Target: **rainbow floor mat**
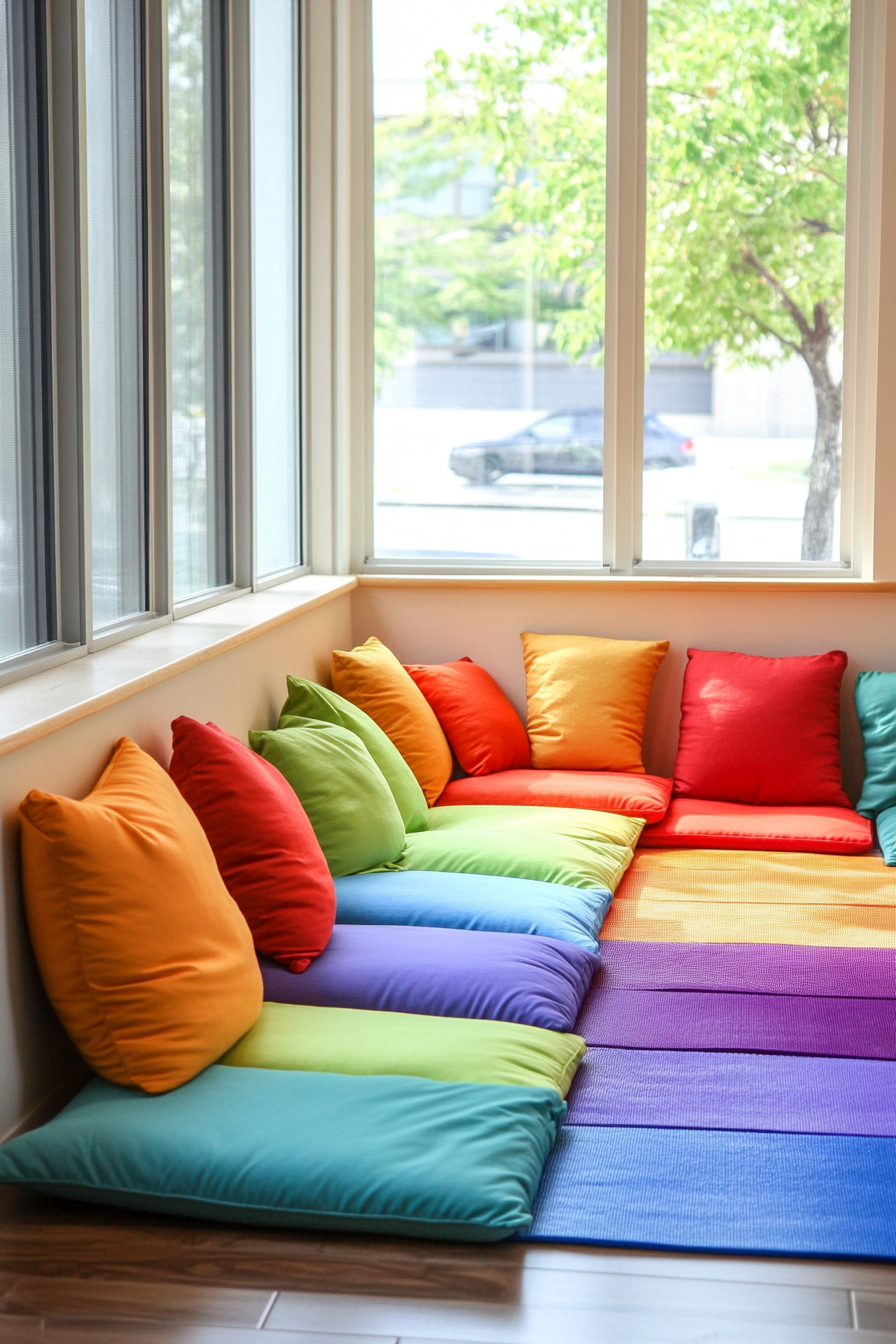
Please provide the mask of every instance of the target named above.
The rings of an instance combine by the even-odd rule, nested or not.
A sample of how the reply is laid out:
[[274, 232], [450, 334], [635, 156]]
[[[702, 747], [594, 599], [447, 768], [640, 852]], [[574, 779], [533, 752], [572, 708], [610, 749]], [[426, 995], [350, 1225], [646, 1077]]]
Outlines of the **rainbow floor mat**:
[[776, 854], [655, 851], [637, 856], [615, 899], [602, 935], [602, 964], [576, 1024], [589, 1049], [569, 1097], [568, 1117], [542, 1180], [528, 1239], [700, 1251], [896, 1260], [896, 879], [879, 860]]

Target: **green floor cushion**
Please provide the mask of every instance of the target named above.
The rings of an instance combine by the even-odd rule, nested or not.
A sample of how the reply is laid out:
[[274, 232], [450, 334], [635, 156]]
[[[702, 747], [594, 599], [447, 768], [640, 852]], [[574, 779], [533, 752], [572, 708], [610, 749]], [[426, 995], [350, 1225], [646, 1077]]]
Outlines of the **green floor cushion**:
[[333, 877], [356, 873], [397, 860], [402, 852], [405, 830], [401, 815], [383, 774], [358, 736], [345, 728], [315, 720], [294, 718], [293, 726], [272, 731], [249, 731], [250, 746], [280, 771], [295, 791], [311, 823]]
[[220, 1064], [249, 1068], [313, 1071], [357, 1075], [411, 1075], [437, 1081], [548, 1087], [565, 1097], [586, 1047], [581, 1037], [514, 1023], [390, 1012], [297, 1005], [266, 1002], [258, 1023], [220, 1060]]
[[641, 820], [576, 808], [551, 808], [500, 806], [448, 806], [431, 809], [427, 831], [409, 835], [400, 866], [408, 870], [458, 872], [532, 879], [582, 888], [607, 888], [613, 893], [632, 860], [634, 846], [644, 825]]
[[339, 1230], [491, 1242], [528, 1229], [541, 1171], [567, 1107], [552, 1089], [436, 1082], [414, 1077], [369, 1077], [213, 1066], [180, 1088], [159, 1096], [146, 1095], [95, 1078], [53, 1121], [11, 1141], [0, 1152], [0, 1181], [53, 1195], [163, 1213], [262, 1225]]
[[297, 717], [327, 722], [351, 731], [362, 741], [382, 773], [394, 798], [408, 832], [423, 830], [427, 826], [428, 806], [420, 785], [404, 758], [388, 736], [368, 714], [331, 690], [312, 682], [287, 676], [287, 699], [282, 708], [278, 728], [293, 726]]

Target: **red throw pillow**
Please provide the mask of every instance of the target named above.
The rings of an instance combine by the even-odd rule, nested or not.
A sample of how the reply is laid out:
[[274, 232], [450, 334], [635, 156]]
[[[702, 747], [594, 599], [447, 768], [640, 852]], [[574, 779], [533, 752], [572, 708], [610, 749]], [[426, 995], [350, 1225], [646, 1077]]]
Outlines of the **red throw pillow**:
[[335, 919], [336, 900], [333, 879], [311, 824], [294, 791], [278, 770], [235, 738], [212, 724], [204, 725], [183, 715], [172, 723], [173, 747], [170, 773], [179, 790], [197, 816], [208, 838], [224, 883], [249, 925], [257, 951], [279, 962], [295, 973], [303, 971], [328, 945]]
[[675, 772], [674, 796], [770, 806], [852, 806], [842, 788], [840, 752], [840, 687], [848, 656], [842, 650], [816, 656], [774, 658], [689, 649], [683, 689], [680, 737]]
[[530, 764], [530, 745], [526, 731], [516, 711], [499, 686], [485, 669], [466, 657], [453, 662], [433, 665], [413, 665], [406, 668], [435, 713], [461, 767], [469, 775], [487, 775], [503, 770], [526, 767]]

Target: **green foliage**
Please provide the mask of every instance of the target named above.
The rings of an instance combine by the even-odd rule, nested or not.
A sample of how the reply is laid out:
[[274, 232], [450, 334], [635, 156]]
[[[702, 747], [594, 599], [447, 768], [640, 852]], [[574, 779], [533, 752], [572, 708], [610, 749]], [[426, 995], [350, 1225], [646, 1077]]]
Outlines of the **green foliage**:
[[[648, 103], [647, 332], [650, 347], [696, 353], [721, 347], [733, 362], [764, 363], [805, 349], [807, 331], [827, 331], [814, 350], [823, 363], [842, 326], [849, 0], [651, 0]], [[397, 120], [378, 128], [378, 331], [382, 366], [410, 342], [412, 329], [495, 318], [524, 310], [524, 282], [532, 282], [529, 316], [552, 318], [555, 345], [573, 357], [602, 347], [604, 308], [606, 109], [606, 17], [604, 0], [512, 0], [493, 25], [480, 27], [481, 49], [458, 63], [441, 50], [432, 58], [426, 118]], [[491, 209], [460, 229], [450, 210], [421, 218], [419, 200], [437, 202], [469, 163], [491, 164], [497, 181]]]

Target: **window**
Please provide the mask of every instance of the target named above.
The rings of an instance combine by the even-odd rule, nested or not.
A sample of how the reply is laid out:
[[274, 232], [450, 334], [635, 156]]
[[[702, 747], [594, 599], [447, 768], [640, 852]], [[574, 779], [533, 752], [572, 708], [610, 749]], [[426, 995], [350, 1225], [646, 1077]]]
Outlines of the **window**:
[[172, 410], [173, 556], [175, 602], [194, 597], [232, 583], [232, 513], [227, 352], [228, 348], [226, 119], [223, 80], [225, 65], [223, 0], [168, 0], [168, 42]]
[[[375, 486], [374, 556], [384, 559], [480, 560], [525, 565], [554, 561], [601, 565], [603, 492], [601, 435], [581, 436], [573, 412], [590, 413], [593, 432], [603, 405], [603, 317], [606, 112], [606, 17], [603, 3], [581, 6], [582, 23], [546, 25], [537, 61], [532, 57], [531, 28], [542, 7], [464, 0], [445, 6], [373, 0], [375, 156], [376, 321]], [[586, 106], [570, 98], [581, 82], [589, 88]]]
[[148, 509], [145, 395], [144, 206], [144, 145], [141, 4], [136, 0], [85, 0], [85, 45], [89, 410], [93, 629], [98, 631], [148, 610]]
[[0, 0], [0, 661], [56, 640], [56, 567], [54, 534], [48, 342], [48, 191], [43, 38], [40, 6], [23, 5], [16, 0]]
[[[458, 0], [449, 7], [373, 0], [375, 370], [372, 563], [495, 564], [699, 570], [724, 565], [849, 568], [849, 542], [841, 546], [840, 494], [844, 348], [851, 0], [613, 0], [563, 6], [508, 0]], [[636, 320], [638, 339], [622, 341], [609, 316], [614, 306]], [[873, 24], [872, 7], [856, 6], [855, 24]]]
[[251, 11], [251, 104], [254, 446], [255, 451], [256, 571], [259, 579], [294, 568], [301, 562], [299, 442], [299, 221], [298, 70], [298, 12], [293, 0], [253, 0]]

